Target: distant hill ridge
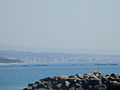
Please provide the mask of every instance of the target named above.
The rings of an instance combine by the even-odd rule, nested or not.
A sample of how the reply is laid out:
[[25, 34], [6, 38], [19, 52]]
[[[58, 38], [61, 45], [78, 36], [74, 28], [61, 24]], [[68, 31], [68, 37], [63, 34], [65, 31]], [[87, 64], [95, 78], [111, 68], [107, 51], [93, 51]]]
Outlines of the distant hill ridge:
[[9, 58], [1, 57], [0, 58], [0, 63], [20, 63], [22, 61], [19, 59]]

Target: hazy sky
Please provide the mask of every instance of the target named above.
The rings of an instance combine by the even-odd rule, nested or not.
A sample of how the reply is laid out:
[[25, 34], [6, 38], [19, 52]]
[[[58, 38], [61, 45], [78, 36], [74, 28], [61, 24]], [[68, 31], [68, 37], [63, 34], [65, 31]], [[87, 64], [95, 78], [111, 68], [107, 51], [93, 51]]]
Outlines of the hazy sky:
[[92, 49], [120, 49], [120, 0], [0, 0], [0, 44], [6, 44], [20, 46], [36, 46], [52, 48], [71, 48]]

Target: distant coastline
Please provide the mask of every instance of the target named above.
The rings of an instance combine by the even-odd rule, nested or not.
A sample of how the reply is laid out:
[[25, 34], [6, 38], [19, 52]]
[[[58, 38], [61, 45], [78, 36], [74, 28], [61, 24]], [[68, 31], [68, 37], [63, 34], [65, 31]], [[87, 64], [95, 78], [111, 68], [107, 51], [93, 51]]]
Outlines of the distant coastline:
[[16, 65], [27, 64], [33, 64], [31, 63], [0, 63], [0, 65]]
[[38, 52], [37, 53], [33, 52], [28, 52], [20, 51], [22, 52], [16, 51], [0, 51], [0, 65], [6, 65], [21, 64], [39, 64], [54, 63], [74, 63], [72, 64], [77, 63], [95, 63], [97, 67], [98, 66], [102, 66], [101, 65], [103, 66], [108, 65], [106, 66], [111, 65], [117, 65], [118, 62], [120, 62], [120, 55], [100, 55], [84, 54], [77, 54], [65, 53], [53, 52], [55, 53], [49, 52], [40, 52], [42, 53]]

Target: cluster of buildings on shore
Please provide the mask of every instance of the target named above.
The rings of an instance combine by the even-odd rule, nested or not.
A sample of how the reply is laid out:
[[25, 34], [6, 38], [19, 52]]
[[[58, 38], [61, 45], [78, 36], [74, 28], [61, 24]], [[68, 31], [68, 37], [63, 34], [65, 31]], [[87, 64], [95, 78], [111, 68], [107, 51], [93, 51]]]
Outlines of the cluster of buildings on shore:
[[62, 53], [54, 52], [53, 54], [52, 52], [46, 53], [48, 52], [44, 53], [46, 52], [41, 53], [43, 52], [38, 53], [28, 52], [23, 52], [7, 51], [0, 51], [0, 57], [3, 57], [11, 59], [13, 58], [15, 60], [17, 59], [22, 61], [24, 63], [46, 63], [50, 62], [53, 63], [72, 62], [79, 62], [83, 63], [85, 62], [89, 63], [96, 62], [96, 63], [103, 62], [103, 63], [108, 62], [120, 62], [120, 55], [102, 55], [86, 54], [78, 54]]
[[34, 57], [30, 56], [32, 57], [23, 57], [18, 59], [21, 59], [23, 62], [28, 63], [46, 63], [50, 62], [54, 63], [58, 63], [61, 62], [59, 63], [66, 62], [80, 62], [83, 63], [81, 62], [86, 63], [84, 62], [90, 63], [97, 62], [95, 63], [101, 62], [105, 63], [106, 62], [120, 62], [120, 57], [108, 55], [104, 56], [106, 55], [77, 55], [63, 56], [65, 55], [61, 56], [57, 56], [57, 57], [53, 55], [49, 56], [45, 56], [47, 57], [42, 56], [38, 57], [32, 56]]

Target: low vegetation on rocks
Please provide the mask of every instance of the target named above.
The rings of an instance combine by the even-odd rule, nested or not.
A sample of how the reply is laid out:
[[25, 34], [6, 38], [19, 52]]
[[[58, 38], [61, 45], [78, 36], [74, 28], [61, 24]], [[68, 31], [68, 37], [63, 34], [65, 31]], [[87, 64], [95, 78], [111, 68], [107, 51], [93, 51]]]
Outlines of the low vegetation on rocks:
[[65, 76], [61, 75], [63, 76], [48, 77], [35, 82], [36, 83], [32, 83], [28, 84], [28, 87], [23, 89], [24, 90], [120, 90], [120, 74], [115, 74], [115, 73], [104, 75], [102, 74], [98, 71], [94, 71], [93, 73], [80, 75], [80, 74], [73, 75], [69, 76]]

